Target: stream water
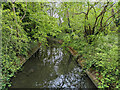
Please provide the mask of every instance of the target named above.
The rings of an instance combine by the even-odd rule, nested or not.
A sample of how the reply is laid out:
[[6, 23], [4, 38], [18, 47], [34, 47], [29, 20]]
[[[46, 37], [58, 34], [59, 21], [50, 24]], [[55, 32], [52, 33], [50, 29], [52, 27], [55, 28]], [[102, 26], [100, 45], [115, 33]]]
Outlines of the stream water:
[[[96, 88], [89, 78], [86, 75], [82, 74], [82, 70], [81, 68], [77, 66], [76, 62], [70, 58], [70, 54], [66, 51], [61, 48], [62, 47], [51, 45], [48, 46], [50, 47], [46, 46], [41, 46], [39, 50], [24, 64], [22, 68], [23, 68], [21, 72], [20, 70], [16, 75], [17, 76], [11, 79], [12, 84], [11, 88]], [[69, 62], [69, 59], [71, 59], [71, 62]]]

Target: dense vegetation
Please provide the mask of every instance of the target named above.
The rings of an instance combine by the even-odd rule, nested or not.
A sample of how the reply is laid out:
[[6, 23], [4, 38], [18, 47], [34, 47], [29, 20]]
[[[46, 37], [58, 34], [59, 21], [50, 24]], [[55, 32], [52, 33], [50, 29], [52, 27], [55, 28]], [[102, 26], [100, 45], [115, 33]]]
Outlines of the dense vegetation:
[[11, 86], [10, 82], [10, 78], [13, 77], [17, 70], [19, 70], [21, 66], [21, 58], [23, 57], [27, 57], [28, 53], [32, 47], [30, 43], [40, 42], [43, 44], [47, 44], [47, 40], [46, 37], [49, 37], [58, 39], [63, 41], [62, 47], [66, 47], [67, 46], [72, 47], [80, 54], [85, 61], [84, 69], [94, 68], [98, 71], [97, 75], [101, 74], [101, 77], [97, 78], [100, 80], [99, 87], [99, 88], [112, 87], [116, 88], [120, 88], [120, 74], [119, 69], [120, 71], [120, 66], [118, 54], [118, 30], [120, 27], [120, 13], [120, 2], [115, 3], [111, 2], [92, 2], [94, 3], [86, 2], [63, 2], [59, 3], [39, 2], [6, 2], [2, 3], [2, 74], [3, 82], [2, 84], [3, 88]]

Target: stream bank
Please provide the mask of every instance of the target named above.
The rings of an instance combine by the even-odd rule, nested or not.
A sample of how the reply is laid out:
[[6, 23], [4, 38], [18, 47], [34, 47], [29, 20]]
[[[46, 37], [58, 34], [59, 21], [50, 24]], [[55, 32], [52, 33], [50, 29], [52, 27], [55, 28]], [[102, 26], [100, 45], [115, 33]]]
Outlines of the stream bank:
[[35, 54], [31, 56], [23, 66], [24, 67], [22, 71], [18, 72], [18, 73], [15, 78], [12, 79], [12, 84], [11, 88], [44, 88], [42, 87], [51, 88], [96, 88], [89, 78], [83, 74], [82, 73], [82, 69], [76, 65], [76, 63], [73, 59], [69, 64], [68, 60], [71, 59], [69, 54], [68, 52], [63, 50], [61, 47], [54, 45], [49, 45], [49, 47], [47, 46], [40, 46], [40, 47]]
[[[98, 88], [98, 83], [100, 83], [98, 79], [97, 78], [96, 73], [99, 73], [97, 72], [96, 71], [91, 69], [92, 70], [88, 69], [90, 70], [86, 70], [86, 73], [87, 75], [97, 88]], [[70, 53], [74, 56], [77, 57], [76, 60], [76, 61], [78, 65], [79, 66], [83, 68], [84, 66], [84, 64], [83, 64], [85, 60], [83, 60], [81, 59], [82, 55], [78, 55], [77, 51], [75, 50], [71, 47], [66, 47], [68, 48]], [[48, 41], [52, 41], [51, 40], [60, 44], [61, 44], [65, 41], [61, 40], [57, 40], [53, 38], [52, 39], [48, 38], [47, 37]]]

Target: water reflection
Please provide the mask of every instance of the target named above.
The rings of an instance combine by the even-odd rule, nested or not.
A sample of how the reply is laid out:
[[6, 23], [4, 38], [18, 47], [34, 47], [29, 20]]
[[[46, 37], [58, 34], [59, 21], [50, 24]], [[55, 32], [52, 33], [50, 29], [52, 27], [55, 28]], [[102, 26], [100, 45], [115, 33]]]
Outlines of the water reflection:
[[12, 88], [38, 88], [43, 87], [52, 88], [50, 87], [59, 88], [63, 88], [68, 87], [73, 88], [77, 87], [80, 88], [93, 88], [95, 87], [89, 79], [88, 77], [84, 77], [77, 73], [79, 73], [83, 71], [76, 65], [75, 61], [73, 61], [68, 65], [69, 54], [65, 52], [62, 48], [58, 47], [54, 47], [50, 45], [50, 47], [45, 46], [41, 46], [39, 50], [27, 61], [24, 65], [23, 71], [18, 73], [15, 78], [12, 79]]
[[[63, 88], [67, 87], [72, 88], [77, 88], [75, 87], [79, 88], [79, 87], [83, 88], [85, 87], [81, 87], [79, 83], [83, 82], [85, 82], [80, 80], [82, 80], [79, 74], [78, 76], [78, 73], [75, 73], [74, 70], [77, 72], [81, 72], [82, 71], [78, 68], [73, 68], [75, 69], [67, 74], [58, 76], [57, 78], [49, 82], [49, 87], [48, 85], [49, 88], [53, 87], [56, 88], [54, 87]], [[83, 84], [84, 86], [84, 83]]]

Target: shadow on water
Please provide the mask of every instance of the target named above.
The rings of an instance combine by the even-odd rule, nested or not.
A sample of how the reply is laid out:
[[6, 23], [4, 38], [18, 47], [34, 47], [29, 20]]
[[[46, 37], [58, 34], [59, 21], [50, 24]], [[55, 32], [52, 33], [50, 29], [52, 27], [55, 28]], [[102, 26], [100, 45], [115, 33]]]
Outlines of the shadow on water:
[[76, 88], [74, 87], [81, 88], [95, 88], [95, 87], [91, 81], [90, 81], [88, 77], [81, 75], [82, 70], [77, 66], [75, 61], [73, 60], [72, 59], [69, 63], [69, 59], [71, 59], [71, 58], [70, 54], [61, 48], [57, 45], [58, 46], [50, 45], [48, 46], [41, 46], [39, 50], [24, 64], [23, 68], [24, 69], [15, 76], [17, 77], [12, 78], [12, 84], [11, 88], [43, 88], [41, 87], [48, 88], [52, 88], [50, 87], [59, 88]]

